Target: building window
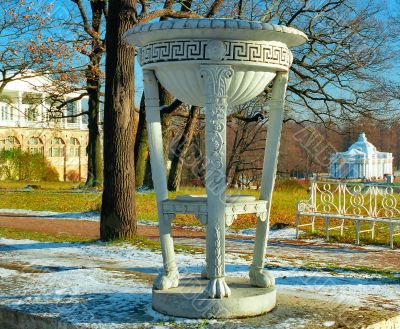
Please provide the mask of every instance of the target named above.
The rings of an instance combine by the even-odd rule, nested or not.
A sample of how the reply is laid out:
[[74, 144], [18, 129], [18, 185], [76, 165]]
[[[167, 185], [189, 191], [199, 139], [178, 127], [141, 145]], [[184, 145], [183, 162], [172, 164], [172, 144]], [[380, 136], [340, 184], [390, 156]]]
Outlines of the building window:
[[78, 114], [77, 103], [75, 102], [69, 102], [71, 103], [67, 103], [67, 123], [76, 123], [78, 122], [78, 118], [75, 116]]
[[53, 138], [51, 141], [50, 157], [63, 157], [64, 155], [64, 143], [61, 138]]
[[24, 93], [22, 99], [22, 104], [24, 105], [25, 111], [25, 117], [27, 121], [33, 122], [38, 120], [38, 110], [42, 103], [42, 96], [41, 94], [31, 93]]
[[80, 145], [78, 139], [74, 138], [70, 138], [69, 143], [69, 156], [72, 157], [79, 157], [79, 151]]
[[62, 113], [58, 110], [53, 108], [48, 111], [46, 115], [46, 120], [49, 122], [55, 123], [57, 124], [61, 122], [62, 118]]
[[20, 143], [16, 137], [12, 136], [9, 136], [4, 139], [0, 139], [0, 150], [6, 150], [19, 149], [20, 147]]
[[4, 121], [13, 120], [14, 120], [13, 110], [11, 106], [3, 103], [4, 104], [0, 104], [0, 119]]
[[26, 108], [25, 117], [26, 115], [26, 120], [32, 122], [37, 121], [38, 117], [38, 110], [37, 106], [33, 105]]
[[28, 141], [28, 149], [30, 154], [39, 154], [43, 155], [43, 144], [41, 140], [37, 137], [31, 137]]

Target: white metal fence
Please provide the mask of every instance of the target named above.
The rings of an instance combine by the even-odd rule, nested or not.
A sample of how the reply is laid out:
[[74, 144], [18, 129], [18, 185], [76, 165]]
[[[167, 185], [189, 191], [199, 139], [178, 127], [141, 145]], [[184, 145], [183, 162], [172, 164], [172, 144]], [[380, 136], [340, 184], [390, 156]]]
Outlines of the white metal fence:
[[[335, 182], [325, 182], [313, 181], [310, 186], [309, 200], [305, 200], [299, 201], [297, 205], [296, 222], [297, 236], [300, 227], [311, 226], [312, 231], [315, 232], [315, 218], [319, 217], [323, 218], [325, 223], [326, 239], [329, 239], [329, 231], [339, 229], [342, 236], [346, 219], [354, 221], [355, 225], [356, 243], [359, 244], [361, 233], [370, 232], [373, 240], [375, 237], [375, 223], [383, 223], [389, 227], [390, 246], [393, 248], [394, 242], [393, 243], [394, 236], [400, 235], [400, 232], [396, 231], [400, 226], [400, 188], [391, 185], [377, 184], [359, 184]], [[340, 225], [332, 227], [329, 226], [332, 219], [340, 219]], [[363, 230], [360, 229], [362, 222], [370, 224], [370, 228]], [[301, 222], [304, 217], [311, 219], [305, 223]]]

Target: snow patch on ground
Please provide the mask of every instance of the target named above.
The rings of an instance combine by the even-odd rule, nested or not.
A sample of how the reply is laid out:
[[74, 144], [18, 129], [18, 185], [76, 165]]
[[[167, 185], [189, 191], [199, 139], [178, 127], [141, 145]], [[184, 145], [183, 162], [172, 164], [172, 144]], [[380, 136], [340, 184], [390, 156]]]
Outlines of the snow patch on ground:
[[[160, 321], [160, 315], [151, 310], [151, 285], [126, 274], [126, 270], [147, 275], [160, 273], [162, 261], [161, 252], [138, 249], [128, 244], [112, 245], [101, 243], [46, 243], [27, 240], [14, 240], [0, 238], [0, 261], [5, 262], [19, 262], [48, 271], [48, 273], [21, 273], [3, 268], [0, 272], [1, 281], [11, 289], [1, 289], [0, 303], [15, 308], [35, 313], [53, 313], [65, 318], [73, 316], [76, 323], [92, 323], [96, 321], [104, 323], [125, 324], [137, 319], [138, 323]], [[398, 280], [390, 279], [374, 274], [309, 270], [280, 262], [272, 272], [279, 289], [283, 291], [299, 291], [324, 296], [328, 299], [359, 306], [374, 305], [377, 299], [390, 300], [394, 310], [400, 310], [400, 285]], [[182, 275], [199, 273], [204, 263], [205, 256], [201, 254], [187, 254], [181, 253], [176, 256], [177, 263]], [[226, 254], [226, 270], [228, 275], [247, 277], [250, 262], [237, 255]], [[112, 314], [114, 309], [119, 309], [118, 318]]]
[[[296, 229], [294, 228], [282, 228], [284, 229], [270, 230], [269, 233], [269, 239], [276, 240], [289, 240], [296, 239]], [[243, 229], [236, 231], [229, 230], [229, 232], [244, 236], [252, 236], [254, 237], [256, 233], [256, 229], [254, 228], [250, 228], [248, 229]], [[303, 234], [302, 230], [301, 232], [300, 230], [300, 235]]]
[[143, 194], [151, 193], [155, 193], [154, 189], [144, 186], [142, 186], [136, 189], [137, 194], [138, 193]]
[[0, 279], [2, 279], [10, 276], [17, 275], [18, 273], [18, 271], [2, 268], [0, 266]]
[[95, 211], [81, 212], [63, 212], [41, 211], [37, 211], [25, 209], [0, 209], [0, 213], [9, 214], [23, 215], [34, 216], [43, 218], [62, 219], [80, 220], [95, 221], [100, 221], [100, 213]]

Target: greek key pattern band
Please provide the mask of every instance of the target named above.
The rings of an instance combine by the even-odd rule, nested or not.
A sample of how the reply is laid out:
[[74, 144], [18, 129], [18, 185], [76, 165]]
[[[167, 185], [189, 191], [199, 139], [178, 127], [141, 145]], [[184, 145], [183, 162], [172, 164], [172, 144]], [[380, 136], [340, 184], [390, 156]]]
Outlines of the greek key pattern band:
[[[209, 52], [206, 51], [209, 40], [173, 40], [175, 41], [160, 42], [149, 44], [141, 48], [139, 52], [139, 61], [141, 65], [165, 62], [203, 60], [211, 60]], [[224, 41], [225, 49], [225, 54], [220, 61], [236, 61], [271, 64], [277, 64], [289, 68], [292, 63], [292, 55], [290, 50], [283, 45], [278, 45], [265, 42]]]

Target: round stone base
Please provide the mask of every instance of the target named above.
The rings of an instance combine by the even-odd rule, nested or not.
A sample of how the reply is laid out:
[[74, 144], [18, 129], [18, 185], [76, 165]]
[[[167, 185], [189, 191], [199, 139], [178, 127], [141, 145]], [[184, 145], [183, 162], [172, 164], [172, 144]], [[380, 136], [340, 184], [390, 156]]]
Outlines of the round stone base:
[[221, 299], [210, 299], [203, 293], [209, 281], [202, 278], [196, 277], [181, 278], [179, 287], [166, 290], [153, 290], [152, 299], [152, 303], [153, 309], [161, 313], [172, 316], [188, 318], [204, 318], [208, 319], [213, 318], [223, 319], [234, 318], [239, 318], [255, 316], [271, 311], [276, 306], [276, 288], [259, 288], [250, 286], [249, 279], [244, 278], [228, 277], [225, 278], [232, 293], [230, 297]]

